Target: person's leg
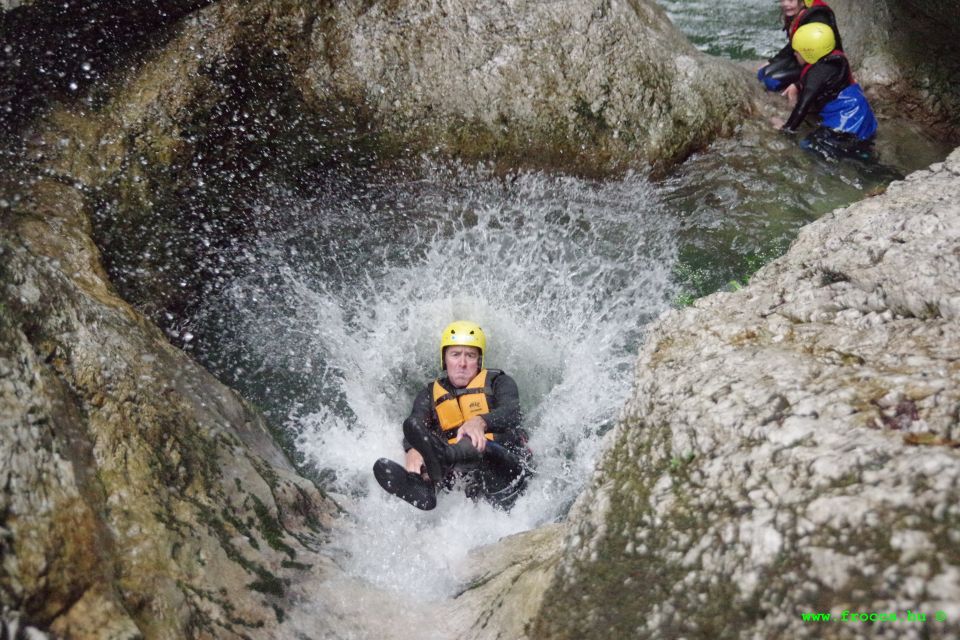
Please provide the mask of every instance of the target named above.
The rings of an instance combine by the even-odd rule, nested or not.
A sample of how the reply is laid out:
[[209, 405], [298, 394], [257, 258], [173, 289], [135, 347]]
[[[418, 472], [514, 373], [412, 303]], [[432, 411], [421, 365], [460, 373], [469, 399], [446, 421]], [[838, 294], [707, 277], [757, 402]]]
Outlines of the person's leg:
[[445, 475], [444, 462], [444, 450], [447, 445], [438, 435], [411, 420], [404, 420], [403, 429], [404, 435], [408, 443], [422, 455], [427, 473], [431, 482], [441, 483]]
[[505, 510], [509, 510], [526, 488], [526, 482], [530, 472], [527, 456], [521, 456], [520, 453], [495, 442], [491, 442], [487, 445], [480, 468], [480, 472], [483, 488], [483, 497], [492, 504]]
[[847, 157], [864, 162], [871, 162], [876, 160], [873, 142], [872, 140], [862, 140], [851, 134], [841, 139], [838, 146], [842, 153]]
[[840, 132], [820, 126], [800, 142], [801, 148], [812, 151], [830, 161], [836, 161], [842, 158], [849, 158], [867, 162], [874, 159], [873, 146], [872, 141], [863, 141], [853, 134]]
[[445, 446], [442, 451], [443, 462], [447, 465], [454, 465], [464, 463], [476, 462], [481, 459], [481, 455], [469, 438], [463, 438], [454, 444]]
[[830, 130], [824, 127], [818, 127], [812, 132], [800, 141], [799, 145], [802, 149], [813, 152], [827, 160], [832, 161], [836, 161], [838, 155], [830, 140]]

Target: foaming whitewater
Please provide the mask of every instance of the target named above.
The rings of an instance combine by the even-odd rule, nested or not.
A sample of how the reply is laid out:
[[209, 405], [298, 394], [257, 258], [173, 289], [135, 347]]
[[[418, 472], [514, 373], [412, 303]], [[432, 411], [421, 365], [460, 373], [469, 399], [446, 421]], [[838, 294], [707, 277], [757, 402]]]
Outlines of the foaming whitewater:
[[774, 0], [739, 0], [732, 2], [713, 0], [656, 0], [665, 8], [670, 19], [691, 41], [700, 50], [713, 55], [740, 60], [747, 59], [751, 60], [771, 56], [781, 49], [787, 41], [783, 31], [778, 3]]
[[[350, 532], [334, 542], [347, 572], [380, 587], [430, 599], [448, 597], [459, 589], [456, 576], [470, 549], [562, 517], [592, 472], [601, 444], [628, 392], [636, 350], [644, 325], [666, 307], [670, 300], [676, 224], [646, 180], [635, 175], [604, 184], [538, 174], [498, 178], [476, 170], [431, 168], [425, 180], [361, 186], [348, 197], [301, 203], [290, 209], [286, 227], [263, 231], [260, 253], [250, 257], [257, 270], [208, 303], [199, 321], [220, 331], [220, 351], [200, 354], [221, 374], [283, 419], [305, 461], [329, 477], [329, 488], [349, 502]], [[441, 494], [436, 510], [424, 513], [380, 490], [370, 471], [377, 457], [403, 460], [401, 425], [417, 392], [440, 372], [439, 332], [455, 318], [477, 321], [487, 334], [486, 366], [505, 370], [517, 380], [537, 473], [510, 514], [468, 500], [460, 493]]]

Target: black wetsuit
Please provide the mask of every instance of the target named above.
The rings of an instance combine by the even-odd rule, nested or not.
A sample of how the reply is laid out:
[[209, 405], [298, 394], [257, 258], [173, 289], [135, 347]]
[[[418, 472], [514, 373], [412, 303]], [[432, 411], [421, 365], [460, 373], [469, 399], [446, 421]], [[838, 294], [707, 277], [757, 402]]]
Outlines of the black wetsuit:
[[[487, 382], [492, 391], [488, 398], [489, 412], [480, 416], [486, 424], [486, 432], [494, 434], [494, 440], [487, 443], [485, 452], [479, 461], [444, 465], [444, 478], [440, 479], [439, 485], [448, 488], [458, 480], [462, 480], [468, 497], [481, 498], [508, 509], [523, 490], [529, 470], [530, 452], [526, 445], [527, 435], [520, 426], [522, 419], [517, 385], [511, 377], [499, 370], [489, 369]], [[455, 429], [443, 435], [433, 401], [433, 381], [415, 398], [411, 412], [403, 425], [405, 436], [403, 443], [404, 451], [412, 448], [407, 435], [414, 430], [427, 435], [432, 446], [439, 450], [447, 447], [447, 438], [456, 436]], [[444, 376], [439, 382], [447, 391], [454, 392], [455, 388]]]
[[[826, 105], [836, 100], [841, 93], [853, 84], [853, 79], [848, 61], [842, 53], [835, 52], [824, 57], [810, 67], [800, 81], [801, 89], [795, 106], [783, 128], [784, 133], [796, 134], [808, 115], [819, 115]], [[872, 148], [870, 140], [861, 138], [851, 132], [847, 132], [820, 125], [800, 143], [802, 147], [813, 150], [827, 157], [850, 156], [865, 159], [869, 156]], [[870, 110], [864, 99], [864, 109]], [[858, 87], [853, 89], [859, 91]]]
[[789, 42], [773, 57], [768, 59], [768, 63], [757, 76], [762, 82], [765, 77], [773, 79], [764, 83], [768, 89], [782, 91], [799, 79], [803, 67], [796, 60], [791, 42], [791, 36], [794, 31], [801, 26], [812, 23], [826, 24], [832, 28], [835, 38], [835, 49], [843, 51], [842, 42], [834, 12], [829, 6], [822, 4], [808, 8], [804, 8], [791, 20], [784, 27]]

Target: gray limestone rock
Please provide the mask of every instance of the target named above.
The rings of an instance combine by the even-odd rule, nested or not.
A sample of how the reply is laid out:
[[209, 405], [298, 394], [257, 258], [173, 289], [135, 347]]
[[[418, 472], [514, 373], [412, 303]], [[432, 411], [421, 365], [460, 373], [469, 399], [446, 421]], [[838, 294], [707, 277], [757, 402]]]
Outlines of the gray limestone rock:
[[955, 44], [960, 33], [960, 16], [955, 3], [948, 0], [879, 0], [868, 2], [849, 0], [834, 0], [828, 4], [835, 10], [846, 53], [854, 67], [859, 81], [873, 93], [879, 94], [890, 104], [890, 115], [927, 120], [939, 124], [955, 142], [960, 136], [960, 66], [955, 55]]
[[318, 554], [338, 508], [311, 484], [297, 475], [272, 441], [259, 414], [173, 346], [135, 310], [116, 296], [104, 273], [77, 190], [53, 181], [40, 181], [15, 206], [0, 210], [0, 433], [0, 599], [4, 618], [73, 638], [290, 637], [305, 624], [301, 612], [289, 610], [306, 582], [321, 580], [329, 562]]
[[[652, 326], [638, 359], [635, 387], [594, 483], [578, 502], [562, 562], [532, 628], [531, 638], [688, 637], [895, 638], [952, 637], [960, 633], [960, 272], [960, 150], [945, 162], [890, 186], [887, 192], [830, 214], [805, 228], [787, 254], [761, 270], [744, 290], [705, 297], [691, 308], [669, 311]], [[896, 614], [897, 622], [844, 622], [842, 612]], [[832, 613], [833, 622], [803, 622], [802, 613]], [[908, 620], [908, 614], [925, 613], [926, 621]]]
[[398, 143], [421, 151], [437, 148], [457, 157], [510, 160], [510, 165], [559, 166], [588, 174], [647, 164], [668, 166], [737, 124], [748, 108], [750, 80], [732, 65], [699, 54], [673, 26], [657, 3], [644, 0], [571, 2], [456, 0], [440, 3], [426, 2], [342, 3], [330, 17], [330, 25], [313, 31], [307, 81], [316, 97], [353, 96], [379, 127]]

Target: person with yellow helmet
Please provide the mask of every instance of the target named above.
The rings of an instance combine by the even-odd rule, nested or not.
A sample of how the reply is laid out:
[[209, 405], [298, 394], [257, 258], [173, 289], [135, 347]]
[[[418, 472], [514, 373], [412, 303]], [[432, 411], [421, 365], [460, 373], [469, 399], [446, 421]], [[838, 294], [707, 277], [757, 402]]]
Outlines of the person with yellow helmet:
[[478, 324], [467, 321], [454, 321], [441, 334], [440, 363], [443, 373], [416, 396], [410, 414], [403, 424], [405, 458], [403, 466], [385, 457], [377, 460], [373, 468], [375, 478], [384, 490], [405, 500], [420, 509], [429, 510], [436, 506], [436, 490], [449, 488], [459, 479], [469, 497], [484, 500], [508, 510], [524, 489], [530, 470], [530, 453], [526, 446], [526, 434], [520, 426], [522, 419], [517, 385], [511, 377], [502, 371], [483, 367], [487, 339]]
[[786, 123], [774, 119], [774, 124], [789, 134], [796, 134], [808, 115], [816, 115], [818, 119], [817, 128], [800, 142], [800, 146], [832, 159], [844, 156], [866, 159], [872, 154], [872, 141], [877, 129], [877, 123], [871, 108], [859, 84], [855, 81], [844, 53], [836, 48], [835, 34], [830, 26], [820, 23], [811, 23], [799, 27], [793, 35], [792, 42], [798, 61], [803, 64], [796, 101]]
[[803, 0], [804, 5], [797, 13], [787, 29], [788, 38], [792, 41], [792, 39], [799, 27], [809, 24], [816, 23], [824, 24], [830, 27], [834, 33], [835, 41], [835, 49], [843, 51], [843, 47], [834, 11], [822, 0]]
[[842, 51], [842, 43], [835, 15], [832, 9], [822, 0], [780, 0], [781, 12], [784, 22], [783, 28], [787, 36], [787, 44], [759, 70], [757, 76], [768, 91], [784, 92], [793, 89], [802, 71], [802, 65], [797, 63], [792, 46], [792, 37], [800, 26], [813, 23], [821, 23], [830, 26], [835, 36], [835, 48]]

